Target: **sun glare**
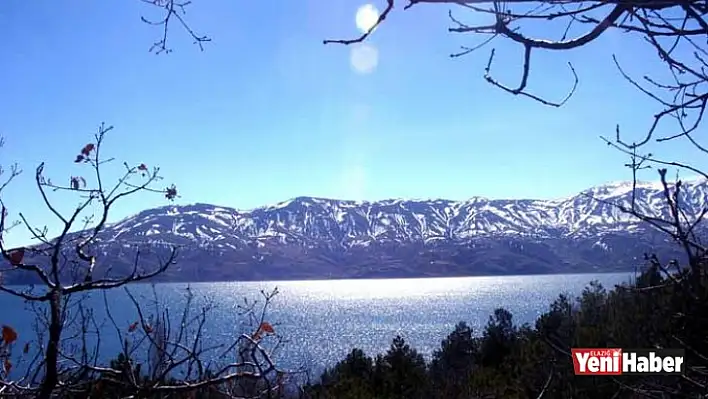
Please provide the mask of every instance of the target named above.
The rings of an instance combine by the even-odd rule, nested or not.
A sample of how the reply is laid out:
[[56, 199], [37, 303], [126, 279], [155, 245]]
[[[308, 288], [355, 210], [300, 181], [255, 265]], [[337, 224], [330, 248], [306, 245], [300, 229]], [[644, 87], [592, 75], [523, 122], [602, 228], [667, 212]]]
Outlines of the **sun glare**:
[[357, 28], [364, 33], [369, 32], [373, 28], [377, 21], [379, 17], [379, 13], [377, 9], [374, 5], [370, 4], [365, 4], [358, 8], [355, 18]]
[[374, 47], [367, 44], [360, 44], [362, 45], [355, 46], [350, 49], [350, 63], [352, 67], [357, 73], [366, 74], [373, 72], [376, 68], [378, 64], [378, 50]]
[[349, 198], [359, 201], [364, 199], [366, 187], [366, 172], [362, 165], [350, 165], [342, 172], [341, 181], [342, 188], [348, 199]]

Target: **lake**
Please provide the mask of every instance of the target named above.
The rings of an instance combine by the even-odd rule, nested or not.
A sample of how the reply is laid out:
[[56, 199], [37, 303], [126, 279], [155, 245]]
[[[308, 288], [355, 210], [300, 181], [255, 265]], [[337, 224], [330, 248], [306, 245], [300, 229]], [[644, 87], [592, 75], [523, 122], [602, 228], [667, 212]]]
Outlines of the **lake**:
[[[370, 354], [385, 352], [395, 334], [400, 334], [413, 346], [428, 357], [459, 321], [465, 321], [479, 333], [496, 307], [503, 307], [511, 311], [517, 324], [534, 321], [561, 292], [578, 296], [591, 280], [597, 280], [608, 288], [630, 279], [631, 273], [597, 274], [408, 279], [251, 282], [227, 282], [190, 284], [197, 304], [213, 303], [214, 307], [205, 325], [206, 342], [225, 342], [243, 330], [243, 317], [239, 317], [239, 305], [243, 305], [244, 298], [261, 300], [259, 291], [278, 287], [279, 293], [273, 300], [268, 319], [279, 333], [289, 340], [277, 355], [280, 365], [291, 368], [306, 366], [316, 373], [340, 360], [355, 346]], [[20, 343], [32, 329], [33, 315], [21, 301], [0, 293], [0, 323], [14, 326], [20, 334]], [[126, 292], [114, 289], [106, 296], [110, 311], [119, 325], [127, 327], [136, 317], [135, 310]], [[156, 284], [155, 291], [162, 302], [168, 304], [173, 317], [180, 310], [187, 284]], [[107, 323], [102, 325], [107, 337], [102, 337], [102, 355], [114, 357], [120, 345], [114, 328]], [[132, 285], [130, 289], [141, 302], [148, 303], [152, 297], [151, 285]], [[105, 322], [104, 297], [91, 297], [87, 302], [96, 309], [97, 318]]]

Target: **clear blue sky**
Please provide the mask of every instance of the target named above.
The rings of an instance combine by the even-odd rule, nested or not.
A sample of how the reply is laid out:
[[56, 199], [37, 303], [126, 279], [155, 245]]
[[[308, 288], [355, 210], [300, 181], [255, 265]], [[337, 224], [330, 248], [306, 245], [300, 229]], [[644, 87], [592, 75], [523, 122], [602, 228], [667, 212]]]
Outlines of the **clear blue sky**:
[[[323, 39], [356, 36], [355, 13], [363, 1], [194, 2], [186, 15], [194, 29], [213, 38], [202, 53], [176, 25], [169, 38], [174, 53], [158, 56], [147, 51], [161, 31], [140, 22], [140, 15], [153, 16], [155, 10], [137, 0], [36, 2], [23, 0], [5, 0], [0, 9], [0, 132], [8, 142], [0, 157], [1, 163], [18, 162], [25, 172], [4, 195], [13, 215], [21, 209], [36, 223], [56, 226], [43, 208], [32, 183], [33, 167], [46, 160], [47, 175], [60, 182], [83, 171], [71, 161], [102, 121], [116, 126], [106, 142], [107, 154], [123, 160], [161, 166], [167, 183], [176, 183], [182, 196], [177, 203], [205, 202], [246, 209], [302, 195], [371, 200], [395, 197], [464, 199], [473, 196], [505, 198], [551, 198], [571, 195], [589, 186], [630, 178], [622, 156], [606, 147], [597, 136], [612, 135], [617, 122], [630, 134], [641, 137], [657, 107], [623, 80], [610, 61], [612, 52], [618, 52], [627, 69], [636, 74], [664, 72], [650, 48], [621, 34], [610, 34], [585, 49], [568, 53], [535, 53], [530, 88], [557, 99], [573, 84], [565, 63], [572, 60], [581, 79], [577, 94], [564, 108], [554, 109], [503, 92], [487, 84], [482, 77], [489, 48], [455, 61], [447, 56], [461, 45], [474, 45], [479, 38], [448, 34], [447, 7], [421, 6], [404, 12], [400, 6], [367, 43], [378, 51], [377, 67], [368, 73], [356, 73], [350, 62], [351, 47], [321, 44]], [[498, 78], [515, 85], [520, 76], [521, 49], [500, 39], [495, 71]], [[122, 203], [111, 216], [113, 221], [140, 210], [167, 203], [161, 196], [145, 194]], [[676, 160], [694, 156], [685, 144], [661, 146], [661, 154]], [[7, 239], [16, 243], [27, 241], [27, 234], [18, 230]], [[77, 199], [57, 198], [63, 210], [74, 206]], [[482, 18], [476, 14], [458, 14], [468, 22]]]

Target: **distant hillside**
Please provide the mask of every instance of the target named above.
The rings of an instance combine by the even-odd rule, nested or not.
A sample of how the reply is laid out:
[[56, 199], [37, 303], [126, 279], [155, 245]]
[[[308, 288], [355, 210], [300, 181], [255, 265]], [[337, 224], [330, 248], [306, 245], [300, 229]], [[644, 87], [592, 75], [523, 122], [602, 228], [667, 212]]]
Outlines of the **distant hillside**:
[[[403, 277], [592, 272], [631, 270], [640, 265], [643, 253], [654, 251], [672, 257], [681, 255], [667, 238], [611, 205], [591, 199], [588, 195], [629, 207], [632, 195], [632, 184], [624, 182], [594, 187], [572, 197], [560, 200], [497, 200], [475, 197], [465, 201], [433, 200], [392, 200], [364, 202], [303, 197], [247, 211], [212, 205], [169, 206], [146, 210], [107, 227], [101, 234], [94, 249], [101, 254], [95, 273], [121, 273], [131, 266], [137, 247], [144, 255], [146, 269], [155, 255], [164, 254], [166, 246], [176, 245], [181, 248], [178, 262], [160, 279], [174, 281]], [[640, 183], [637, 188], [636, 207], [646, 214], [668, 217], [660, 187], [653, 183]], [[701, 181], [684, 183], [688, 217], [696, 217], [707, 203], [708, 183]], [[23, 278], [7, 275], [9, 282], [26, 282]]]

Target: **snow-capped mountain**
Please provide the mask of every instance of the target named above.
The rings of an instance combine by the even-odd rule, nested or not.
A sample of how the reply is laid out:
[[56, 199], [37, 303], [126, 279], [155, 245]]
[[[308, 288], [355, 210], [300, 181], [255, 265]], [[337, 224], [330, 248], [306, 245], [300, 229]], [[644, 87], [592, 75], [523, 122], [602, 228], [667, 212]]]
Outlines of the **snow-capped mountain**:
[[[663, 189], [658, 183], [638, 183], [635, 191], [631, 182], [619, 182], [591, 188], [571, 197], [557, 200], [509, 200], [475, 197], [464, 201], [434, 200], [391, 200], [364, 202], [303, 197], [247, 211], [205, 204], [169, 206], [146, 210], [109, 226], [100, 234], [97, 245], [105, 269], [122, 270], [132, 261], [137, 246], [144, 253], [160, 253], [169, 245], [181, 246], [179, 261], [163, 278], [185, 280], [267, 279], [429, 276], [627, 270], [640, 266], [642, 254], [655, 251], [667, 256], [679, 256], [678, 248], [663, 235], [615, 206], [633, 207], [643, 214], [670, 218]], [[682, 198], [688, 218], [697, 217], [708, 203], [708, 183], [703, 180], [683, 183]]]

